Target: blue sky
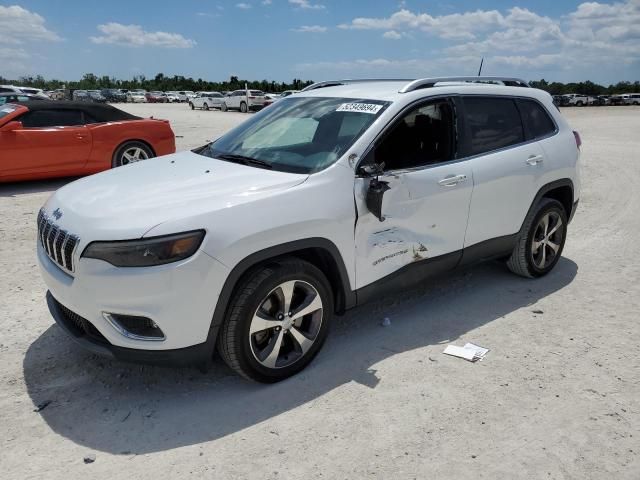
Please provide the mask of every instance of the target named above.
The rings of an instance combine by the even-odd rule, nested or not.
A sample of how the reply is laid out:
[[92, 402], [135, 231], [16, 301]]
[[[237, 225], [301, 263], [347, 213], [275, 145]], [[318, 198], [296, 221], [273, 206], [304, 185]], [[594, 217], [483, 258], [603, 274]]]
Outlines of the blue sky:
[[640, 79], [640, 0], [609, 2], [541, 1], [521, 3], [510, 0], [444, 2], [420, 1], [249, 0], [239, 1], [180, 0], [175, 2], [110, 0], [102, 2], [67, 0], [0, 0], [0, 75], [10, 77], [41, 74], [48, 78], [75, 79], [88, 72], [125, 78], [141, 74], [152, 76], [159, 72], [217, 80], [227, 79], [231, 75], [252, 79], [289, 80], [295, 77], [314, 80], [349, 77], [403, 77], [475, 74], [481, 57], [485, 56], [485, 74], [520, 76], [525, 78], [567, 81], [588, 79], [602, 83]]

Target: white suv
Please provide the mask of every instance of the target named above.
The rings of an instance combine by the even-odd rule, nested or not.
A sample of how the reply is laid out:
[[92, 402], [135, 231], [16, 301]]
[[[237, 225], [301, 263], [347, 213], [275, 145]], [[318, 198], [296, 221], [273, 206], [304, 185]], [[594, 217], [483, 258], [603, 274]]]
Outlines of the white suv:
[[237, 90], [230, 93], [225, 97], [221, 107], [222, 112], [232, 109], [238, 110], [245, 113], [251, 110], [258, 110], [264, 107], [267, 98], [264, 92], [257, 90], [246, 90]]
[[561, 258], [569, 221], [576, 210], [580, 188], [578, 163], [580, 139], [561, 116], [550, 95], [516, 79], [456, 78], [403, 81], [340, 81], [315, 84], [297, 95], [280, 100], [212, 143], [199, 148], [111, 170], [70, 183], [54, 193], [39, 213], [37, 256], [48, 289], [47, 302], [56, 321], [76, 340], [91, 350], [125, 360], [207, 365], [216, 349], [229, 366], [249, 379], [274, 383], [303, 369], [321, 348], [334, 314], [456, 267], [491, 258], [504, 259], [513, 273], [532, 278], [547, 275]]
[[195, 98], [189, 99], [189, 105], [193, 111], [193, 109], [197, 108], [205, 110], [209, 110], [213, 108], [221, 108], [223, 101], [224, 103], [225, 97], [221, 93], [217, 92], [198, 92]]

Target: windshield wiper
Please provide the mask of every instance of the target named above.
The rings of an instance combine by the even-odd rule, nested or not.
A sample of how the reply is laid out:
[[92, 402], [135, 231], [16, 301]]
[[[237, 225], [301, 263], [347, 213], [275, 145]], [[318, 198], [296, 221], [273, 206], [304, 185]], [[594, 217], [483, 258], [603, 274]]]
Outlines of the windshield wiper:
[[273, 169], [272, 165], [264, 161], [254, 158], [247, 156], [235, 154], [214, 154], [214, 158], [216, 158], [229, 161], [246, 165], [259, 167], [269, 169]]

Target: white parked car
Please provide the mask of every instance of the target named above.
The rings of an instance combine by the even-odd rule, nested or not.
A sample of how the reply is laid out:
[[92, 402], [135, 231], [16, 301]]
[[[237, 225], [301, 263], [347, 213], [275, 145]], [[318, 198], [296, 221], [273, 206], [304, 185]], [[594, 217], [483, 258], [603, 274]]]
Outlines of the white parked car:
[[189, 106], [193, 109], [197, 108], [205, 110], [208, 110], [212, 108], [221, 108], [225, 98], [221, 93], [217, 92], [198, 92], [197, 96], [189, 100]]
[[596, 103], [596, 97], [592, 96], [585, 95], [579, 94], [566, 94], [562, 95], [568, 99], [567, 105], [574, 106], [583, 106], [592, 105]]
[[175, 91], [167, 91], [165, 94], [167, 98], [170, 103], [178, 103], [182, 101], [183, 96], [179, 95], [179, 93]]
[[640, 105], [640, 94], [628, 94], [624, 100], [624, 104], [629, 105]]
[[264, 107], [267, 100], [267, 98], [263, 92], [258, 90], [237, 90], [230, 93], [224, 98], [224, 101], [221, 106], [221, 110], [225, 111], [233, 109], [245, 113], [251, 110], [258, 110]]
[[433, 275], [488, 258], [504, 259], [511, 271], [528, 278], [542, 277], [552, 270], [561, 257], [569, 223], [576, 210], [580, 192], [579, 159], [580, 140], [544, 91], [532, 89], [522, 80], [486, 77], [460, 77], [406, 81], [338, 81], [315, 85], [290, 98], [281, 99], [214, 142], [200, 148], [118, 168], [69, 183], [51, 196], [39, 213], [37, 254], [53, 318], [72, 338], [90, 350], [124, 360], [180, 364], [208, 364], [216, 349], [230, 367], [246, 378], [272, 383], [299, 372], [319, 351], [335, 314]]
[[25, 87], [10, 85], [0, 85], [0, 93], [24, 93], [28, 94], [35, 95], [44, 99], [50, 99], [50, 97], [41, 89], [34, 88], [30, 87]]
[[146, 95], [146, 91], [132, 90], [126, 94], [126, 101], [130, 103], [145, 103], [147, 102]]

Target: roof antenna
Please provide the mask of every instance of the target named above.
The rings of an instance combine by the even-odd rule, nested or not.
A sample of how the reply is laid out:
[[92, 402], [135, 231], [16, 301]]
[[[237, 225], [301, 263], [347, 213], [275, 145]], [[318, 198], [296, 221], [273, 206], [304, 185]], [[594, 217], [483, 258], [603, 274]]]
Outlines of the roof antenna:
[[480, 65], [479, 69], [478, 74], [477, 76], [481, 76], [481, 74], [483, 66], [484, 56], [483, 58], [482, 56]]

